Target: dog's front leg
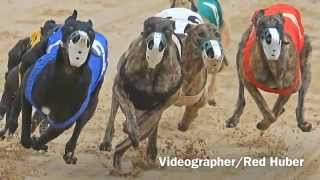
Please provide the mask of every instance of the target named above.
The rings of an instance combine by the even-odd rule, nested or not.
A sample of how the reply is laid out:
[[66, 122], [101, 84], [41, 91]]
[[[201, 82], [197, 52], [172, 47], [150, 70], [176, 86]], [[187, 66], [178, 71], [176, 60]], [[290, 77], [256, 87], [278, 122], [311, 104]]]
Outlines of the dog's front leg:
[[245, 81], [245, 86], [253, 98], [259, 109], [263, 115], [264, 119], [260, 122], [257, 124], [257, 128], [261, 130], [266, 130], [272, 123], [276, 121], [276, 119], [274, 115], [270, 109], [269, 108], [267, 103], [257, 88], [250, 84], [246, 82]]
[[[139, 140], [143, 140], [148, 137], [152, 138], [151, 139], [150, 143], [148, 145], [148, 149], [147, 153], [151, 153], [147, 156], [149, 157], [149, 155], [151, 159], [156, 159], [156, 150], [155, 152], [156, 146], [156, 139], [154, 139], [157, 135], [157, 131], [154, 131], [157, 126], [158, 126], [159, 120], [161, 117], [161, 115], [165, 109], [163, 105], [162, 107], [164, 108], [157, 108], [148, 112], [144, 113], [140, 118], [139, 116], [139, 134], [141, 135]], [[132, 141], [128, 138], [124, 140], [116, 146], [114, 155], [113, 159], [114, 173], [117, 175], [121, 174], [121, 159], [123, 155], [132, 145]], [[149, 135], [152, 134], [151, 136]]]
[[121, 109], [125, 115], [125, 116], [127, 120], [129, 138], [130, 138], [134, 147], [138, 147], [139, 145], [139, 128], [137, 124], [135, 112], [135, 108], [132, 102], [130, 101], [129, 96], [126, 92], [125, 93], [122, 87], [116, 86], [116, 88], [114, 92], [118, 98], [118, 101], [120, 105]]
[[46, 144], [57, 137], [64, 132], [65, 129], [61, 129], [55, 128], [51, 126], [49, 126], [49, 128], [42, 134], [38, 137], [33, 136], [32, 139], [32, 148], [37, 151], [43, 150], [46, 151], [48, 150], [48, 146]]
[[26, 148], [31, 148], [32, 144], [31, 133], [31, 122], [32, 110], [32, 106], [25, 97], [23, 91], [24, 88], [23, 87], [21, 91], [22, 107], [22, 123], [21, 140], [21, 144]]
[[[10, 106], [8, 113], [6, 118], [8, 119], [7, 121], [9, 124], [9, 134], [14, 134], [18, 127], [18, 120], [21, 110], [21, 94], [19, 93], [18, 92], [15, 98]], [[17, 91], [20, 92], [20, 90]]]
[[112, 148], [112, 140], [114, 132], [114, 123], [117, 112], [119, 108], [119, 105], [118, 98], [116, 95], [115, 90], [115, 86], [117, 86], [118, 85], [114, 85], [113, 90], [112, 96], [111, 109], [108, 122], [105, 133], [103, 141], [100, 145], [99, 147], [100, 151], [108, 151], [110, 152]]
[[[302, 131], [306, 132], [310, 132], [312, 128], [312, 124], [308, 122], [305, 121], [304, 114], [304, 102], [307, 91], [310, 85], [311, 79], [311, 71], [309, 62], [307, 61], [306, 60], [305, 64], [302, 67], [302, 84], [300, 89], [299, 90], [298, 101], [298, 105], [296, 109], [296, 117], [298, 125], [298, 126]], [[305, 57], [306, 59], [307, 60], [307, 59], [307, 57]]]
[[66, 163], [69, 164], [76, 164], [77, 160], [77, 159], [74, 155], [75, 150], [76, 148], [77, 142], [79, 138], [81, 131], [83, 128], [91, 118], [93, 115], [97, 107], [98, 101], [98, 97], [102, 84], [102, 82], [101, 82], [95, 91], [91, 98], [88, 106], [89, 108], [81, 115], [79, 120], [77, 122], [73, 132], [72, 136], [67, 143], [65, 149], [65, 153], [63, 157]]
[[232, 128], [236, 127], [240, 120], [240, 116], [242, 115], [245, 105], [244, 89], [244, 85], [242, 81], [240, 79], [239, 81], [238, 94], [237, 105], [236, 103], [236, 108], [231, 118], [229, 118], [226, 122], [226, 127], [228, 128]]
[[209, 75], [208, 79], [209, 77], [208, 93], [208, 104], [212, 106], [216, 106], [216, 101], [214, 95], [215, 97], [216, 89], [216, 73], [207, 74]]

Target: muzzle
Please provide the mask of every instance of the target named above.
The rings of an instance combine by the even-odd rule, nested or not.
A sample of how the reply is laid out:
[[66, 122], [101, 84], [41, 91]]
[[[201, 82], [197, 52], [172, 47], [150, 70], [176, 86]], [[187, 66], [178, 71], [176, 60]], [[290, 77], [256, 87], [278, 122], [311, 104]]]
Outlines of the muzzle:
[[261, 40], [262, 42], [262, 47], [267, 60], [278, 60], [281, 52], [281, 47], [282, 43], [279, 32], [276, 28], [266, 28], [263, 32]]
[[223, 51], [222, 47], [219, 42], [220, 41], [214, 40], [209, 40], [203, 43], [201, 48], [202, 50], [202, 57], [204, 60], [213, 61], [217, 61], [221, 63], [223, 59]]
[[163, 33], [155, 32], [154, 32], [147, 37], [146, 42], [147, 47], [146, 50], [146, 59], [148, 63], [148, 67], [153, 69], [157, 66], [156, 65], [160, 63], [163, 57], [165, 48], [166, 48], [167, 44], [166, 38], [165, 37]]
[[83, 65], [86, 61], [88, 57], [90, 50], [90, 43], [91, 45], [90, 39], [87, 33], [83, 31], [77, 31], [72, 33], [67, 47], [70, 65], [75, 67], [79, 67]]

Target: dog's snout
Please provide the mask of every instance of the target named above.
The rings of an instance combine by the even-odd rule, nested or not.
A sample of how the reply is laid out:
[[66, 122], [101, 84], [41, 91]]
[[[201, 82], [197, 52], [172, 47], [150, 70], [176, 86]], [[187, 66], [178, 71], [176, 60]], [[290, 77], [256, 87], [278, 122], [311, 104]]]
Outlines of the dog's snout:
[[215, 54], [214, 55], [214, 51], [213, 48], [210, 48], [206, 50], [206, 53], [209, 58], [213, 59]]

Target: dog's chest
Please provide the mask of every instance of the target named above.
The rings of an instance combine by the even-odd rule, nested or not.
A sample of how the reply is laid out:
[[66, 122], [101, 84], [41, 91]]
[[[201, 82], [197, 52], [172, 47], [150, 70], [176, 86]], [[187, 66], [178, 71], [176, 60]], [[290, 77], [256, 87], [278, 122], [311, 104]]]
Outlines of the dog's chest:
[[33, 96], [34, 102], [38, 109], [42, 111], [53, 119], [58, 121], [63, 120], [71, 116], [78, 111], [83, 102], [87, 95], [88, 88], [90, 80], [90, 74], [85, 73], [81, 75], [69, 77], [65, 77], [54, 75], [48, 70], [45, 76], [40, 76], [32, 92]]

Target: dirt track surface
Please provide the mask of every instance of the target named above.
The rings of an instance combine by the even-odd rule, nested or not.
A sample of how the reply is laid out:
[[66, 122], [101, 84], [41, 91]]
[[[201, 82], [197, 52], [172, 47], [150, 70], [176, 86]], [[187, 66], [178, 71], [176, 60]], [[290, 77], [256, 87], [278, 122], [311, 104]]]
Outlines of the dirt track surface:
[[[295, 111], [297, 95], [292, 97], [286, 107], [286, 111], [281, 117], [269, 130], [262, 134], [255, 128], [256, 124], [262, 117], [251, 97], [246, 93], [247, 105], [238, 128], [234, 129], [224, 129], [224, 123], [233, 111], [236, 100], [237, 84], [235, 65], [235, 57], [237, 45], [243, 32], [249, 24], [250, 17], [255, 9], [271, 4], [276, 1], [267, 0], [263, 1], [253, 0], [230, 1], [224, 1], [224, 11], [231, 24], [232, 43], [230, 48], [225, 51], [231, 64], [225, 71], [219, 74], [218, 81], [217, 107], [207, 106], [201, 110], [199, 116], [188, 131], [184, 133], [177, 131], [177, 124], [182, 115], [183, 109], [174, 107], [170, 108], [163, 117], [160, 123], [159, 141], [158, 146], [160, 156], [176, 156], [185, 158], [212, 157], [239, 158], [244, 155], [253, 157], [272, 156], [287, 156], [297, 158], [305, 158], [305, 166], [301, 168], [241, 168], [189, 169], [185, 168], [177, 169], [170, 168], [142, 170], [137, 176], [141, 179], [228, 179], [257, 179], [261, 180], [306, 179], [315, 180], [320, 178], [320, 155], [319, 144], [320, 134], [319, 130], [320, 120], [320, 89], [318, 77], [320, 73], [320, 50], [320, 35], [318, 31], [320, 24], [320, 14], [318, 9], [320, 1], [316, 0], [292, 0], [287, 2], [295, 5], [302, 11], [305, 27], [305, 32], [311, 36], [314, 51], [311, 59], [313, 78], [306, 100], [305, 117], [315, 126], [311, 133], [303, 133], [296, 126]], [[112, 168], [112, 153], [100, 153], [97, 147], [103, 136], [110, 107], [111, 96], [110, 91], [118, 59], [122, 53], [141, 30], [144, 19], [169, 6], [167, 0], [68, 0], [30, 0], [26, 1], [10, 0], [1, 0], [0, 5], [0, 60], [1, 86], [3, 86], [4, 73], [6, 69], [7, 55], [8, 49], [12, 47], [16, 41], [39, 27], [45, 19], [53, 18], [60, 22], [75, 9], [79, 10], [80, 17], [84, 19], [92, 19], [97, 30], [107, 35], [110, 41], [110, 62], [103, 89], [100, 95], [100, 103], [95, 115], [82, 132], [76, 152], [78, 159], [78, 165], [66, 165], [62, 158], [65, 143], [71, 135], [71, 129], [49, 144], [49, 152], [43, 153], [23, 149], [19, 143], [18, 135], [0, 142], [0, 179], [19, 179], [38, 180], [75, 179], [79, 180], [92, 179], [119, 179], [109, 175], [109, 172]], [[117, 117], [115, 144], [125, 137], [121, 130], [124, 117], [120, 112]], [[137, 153], [132, 150], [124, 156], [124, 164], [130, 168], [130, 162], [137, 159]], [[275, 96], [266, 93], [269, 104], [274, 102]]]

